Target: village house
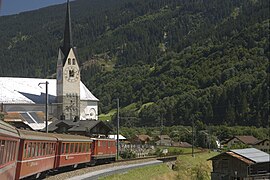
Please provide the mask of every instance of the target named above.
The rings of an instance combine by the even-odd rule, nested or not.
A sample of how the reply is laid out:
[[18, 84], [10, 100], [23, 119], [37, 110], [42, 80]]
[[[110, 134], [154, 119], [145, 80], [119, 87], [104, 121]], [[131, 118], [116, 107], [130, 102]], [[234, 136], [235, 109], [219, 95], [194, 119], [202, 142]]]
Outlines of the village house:
[[230, 148], [235, 145], [245, 145], [249, 147], [253, 147], [253, 145], [255, 145], [259, 140], [253, 136], [235, 136], [231, 138], [226, 141], [225, 141], [223, 145], [227, 147], [228, 148]]
[[159, 135], [155, 137], [155, 141], [156, 139], [155, 143], [156, 145], [167, 146], [171, 146], [172, 145], [172, 141], [170, 137], [167, 135]]
[[253, 146], [256, 148], [269, 154], [270, 152], [270, 146], [269, 139], [266, 139], [259, 141]]
[[240, 180], [263, 179], [269, 179], [270, 171], [270, 156], [266, 153], [255, 148], [248, 148], [244, 149], [240, 149], [230, 150], [226, 152], [220, 154], [209, 159], [212, 163], [213, 170], [211, 173], [211, 179], [216, 180], [230, 180], [235, 179]]

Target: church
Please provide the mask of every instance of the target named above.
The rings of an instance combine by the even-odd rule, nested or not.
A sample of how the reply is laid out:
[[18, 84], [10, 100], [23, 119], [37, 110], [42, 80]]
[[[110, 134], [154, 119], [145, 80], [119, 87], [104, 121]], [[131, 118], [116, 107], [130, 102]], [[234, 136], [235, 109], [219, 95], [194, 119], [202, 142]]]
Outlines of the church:
[[[0, 112], [4, 117], [4, 121], [8, 122], [19, 128], [26, 128], [34, 130], [44, 130], [46, 124], [45, 119], [48, 119], [49, 131], [54, 132], [69, 132], [83, 135], [85, 130], [90, 130], [86, 133], [95, 134], [101, 131], [106, 134], [112, 129], [105, 125], [102, 121], [98, 121], [98, 100], [87, 88], [81, 81], [80, 70], [76, 49], [73, 44], [72, 36], [70, 12], [70, 4], [68, 0], [66, 13], [63, 45], [58, 49], [58, 59], [56, 65], [56, 79], [24, 78], [0, 77]], [[48, 113], [46, 117], [46, 112]]]

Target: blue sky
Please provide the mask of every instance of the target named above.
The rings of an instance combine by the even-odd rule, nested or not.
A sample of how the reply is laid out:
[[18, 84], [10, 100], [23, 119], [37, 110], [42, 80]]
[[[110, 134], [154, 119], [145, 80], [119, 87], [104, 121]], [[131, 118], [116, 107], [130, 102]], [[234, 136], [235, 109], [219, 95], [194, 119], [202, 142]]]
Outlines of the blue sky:
[[0, 16], [6, 15], [19, 14], [17, 13], [33, 10], [38, 9], [44, 7], [51, 6], [49, 5], [61, 4], [66, 2], [66, 0], [0, 0], [1, 7], [0, 12]]

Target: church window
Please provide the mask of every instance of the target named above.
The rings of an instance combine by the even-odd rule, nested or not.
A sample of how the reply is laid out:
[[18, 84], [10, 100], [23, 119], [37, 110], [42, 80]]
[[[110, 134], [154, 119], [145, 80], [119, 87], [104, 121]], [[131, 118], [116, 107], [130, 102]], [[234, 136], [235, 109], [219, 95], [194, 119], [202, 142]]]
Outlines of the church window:
[[75, 65], [75, 59], [73, 57], [72, 62], [72, 64]]
[[69, 77], [74, 77], [74, 70], [69, 70]]
[[71, 65], [71, 60], [72, 59], [68, 58], [68, 65]]

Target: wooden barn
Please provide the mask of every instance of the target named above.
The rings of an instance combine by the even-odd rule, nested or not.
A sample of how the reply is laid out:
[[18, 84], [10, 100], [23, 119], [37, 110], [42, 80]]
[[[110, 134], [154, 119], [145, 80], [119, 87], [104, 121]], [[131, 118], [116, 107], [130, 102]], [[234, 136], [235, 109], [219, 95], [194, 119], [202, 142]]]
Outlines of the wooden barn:
[[269, 179], [270, 173], [270, 158], [269, 154], [254, 148], [248, 148], [244, 149], [240, 149], [230, 150], [226, 152], [220, 154], [209, 159], [212, 161], [213, 170], [211, 173], [211, 180], [233, 180], [237, 179], [238, 180], [265, 179]]

